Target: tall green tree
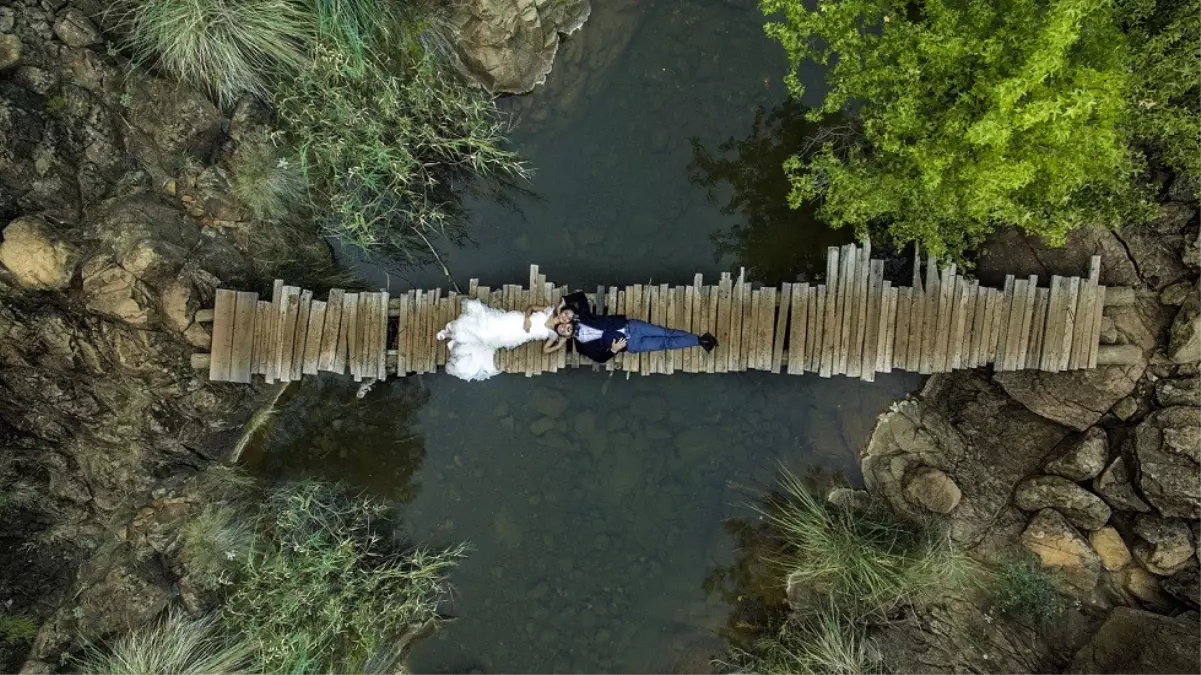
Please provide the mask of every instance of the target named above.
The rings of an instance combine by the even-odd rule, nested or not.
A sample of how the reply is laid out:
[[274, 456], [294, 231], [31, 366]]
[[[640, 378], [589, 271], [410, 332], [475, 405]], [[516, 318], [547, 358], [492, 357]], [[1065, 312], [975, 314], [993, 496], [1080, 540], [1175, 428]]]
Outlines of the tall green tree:
[[[853, 119], [853, 133], [819, 135], [811, 146], [785, 161], [791, 184], [789, 200], [794, 209], [807, 200], [819, 201], [819, 215], [835, 226], [886, 226], [898, 243], [920, 240], [935, 254], [961, 253], [1000, 225], [1013, 225], [1060, 243], [1071, 229], [1086, 224], [1117, 225], [1149, 214], [1149, 193], [1136, 179], [1146, 166], [1145, 156], [1133, 145], [1133, 92], [1142, 80], [1134, 71], [1133, 50], [1122, 7], [1110, 0], [760, 0], [763, 12], [780, 17], [766, 29], [786, 50], [791, 66], [786, 80], [794, 97], [805, 91], [796, 73], [809, 59], [825, 66], [828, 90], [821, 105], [809, 113], [814, 121], [840, 113]], [[1155, 123], [1148, 123], [1144, 136], [1156, 136]]]

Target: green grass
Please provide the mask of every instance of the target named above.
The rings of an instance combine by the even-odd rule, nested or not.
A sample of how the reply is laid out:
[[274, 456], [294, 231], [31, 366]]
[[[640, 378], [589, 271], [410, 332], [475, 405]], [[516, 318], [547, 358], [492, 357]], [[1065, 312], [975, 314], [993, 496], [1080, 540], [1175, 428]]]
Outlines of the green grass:
[[221, 614], [229, 631], [241, 631], [255, 647], [259, 669], [265, 672], [361, 672], [369, 665], [392, 668], [403, 650], [398, 648], [438, 618], [437, 607], [449, 594], [448, 574], [464, 551], [463, 546], [441, 551], [415, 546], [396, 538], [386, 504], [357, 496], [327, 484], [307, 482], [288, 485], [271, 491], [257, 521], [255, 546], [240, 560]]
[[864, 513], [835, 508], [817, 500], [795, 475], [783, 470], [780, 481], [784, 494], [763, 511], [784, 541], [785, 555], [781, 561], [785, 568], [786, 583], [813, 597], [860, 616], [881, 616], [903, 602], [920, 601], [968, 579], [974, 569], [972, 561], [954, 549], [945, 535], [904, 522], [880, 508]]
[[180, 560], [188, 572], [190, 579], [203, 589], [213, 590], [233, 584], [239, 568], [249, 554], [254, 542], [252, 525], [238, 508], [225, 504], [214, 504], [205, 507], [199, 515], [187, 522], [181, 530], [182, 540]]
[[771, 674], [854, 674], [880, 672], [880, 665], [867, 637], [864, 626], [855, 624], [837, 611], [828, 610], [807, 618], [789, 620], [777, 630], [758, 639], [753, 652], [738, 652], [740, 672]]
[[82, 658], [73, 665], [74, 672], [117, 675], [142, 675], [153, 673], [164, 675], [203, 674], [226, 674], [250, 671], [254, 662], [254, 652], [252, 644], [224, 631], [216, 618], [211, 616], [197, 619], [188, 618], [178, 611], [171, 611], [160, 620], [137, 629], [107, 646], [93, 645], [87, 648]]
[[992, 585], [994, 596], [994, 609], [1000, 613], [1037, 627], [1047, 626], [1060, 617], [1064, 609], [1063, 600], [1053, 587], [1046, 568], [1030, 554], [1019, 557], [1003, 558], [995, 572]]
[[240, 145], [230, 161], [230, 188], [235, 198], [259, 221], [274, 221], [289, 220], [296, 215], [307, 194], [307, 187], [297, 159], [288, 151], [278, 148], [272, 137], [263, 135], [249, 139]]
[[29, 617], [21, 615], [0, 615], [0, 672], [16, 672], [30, 644], [36, 636], [38, 629], [38, 624]]
[[265, 96], [271, 82], [291, 76], [305, 66], [308, 60], [307, 46], [316, 30], [314, 18], [304, 5], [294, 0], [126, 0], [117, 7], [136, 61], [146, 65], [155, 65], [181, 81], [208, 92], [223, 104], [228, 104], [244, 93]]

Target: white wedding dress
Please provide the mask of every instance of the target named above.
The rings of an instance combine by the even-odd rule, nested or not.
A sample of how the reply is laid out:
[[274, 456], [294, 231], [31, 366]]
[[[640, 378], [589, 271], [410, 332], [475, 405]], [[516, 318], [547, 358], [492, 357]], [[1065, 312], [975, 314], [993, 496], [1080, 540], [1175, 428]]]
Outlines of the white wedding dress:
[[445, 372], [459, 378], [470, 381], [487, 379], [501, 372], [495, 365], [496, 350], [503, 348], [513, 348], [530, 341], [545, 340], [554, 336], [554, 332], [545, 325], [552, 311], [550, 307], [531, 314], [531, 327], [529, 332], [524, 331], [524, 312], [499, 310], [485, 305], [477, 300], [469, 299], [464, 302], [459, 317], [448, 324], [437, 336], [439, 340], [448, 339], [449, 354]]

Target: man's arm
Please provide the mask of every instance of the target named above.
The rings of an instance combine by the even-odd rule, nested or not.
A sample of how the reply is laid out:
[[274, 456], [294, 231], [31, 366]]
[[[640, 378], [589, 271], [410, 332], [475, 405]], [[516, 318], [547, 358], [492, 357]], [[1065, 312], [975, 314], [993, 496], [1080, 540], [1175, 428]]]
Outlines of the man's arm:
[[614, 354], [602, 338], [588, 342], [582, 342], [576, 341], [576, 351], [597, 363], [604, 363], [613, 358]]

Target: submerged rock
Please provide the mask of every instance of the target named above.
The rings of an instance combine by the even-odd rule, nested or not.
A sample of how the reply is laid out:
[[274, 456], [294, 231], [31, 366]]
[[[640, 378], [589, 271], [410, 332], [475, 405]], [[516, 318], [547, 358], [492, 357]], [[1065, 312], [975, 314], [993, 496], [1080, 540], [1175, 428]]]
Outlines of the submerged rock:
[[1141, 610], [1124, 607], [1116, 607], [1102, 626], [1077, 653], [1067, 671], [1071, 673], [1192, 673], [1201, 672], [1201, 658], [1196, 646], [1198, 624], [1195, 617], [1168, 617]]
[[1108, 454], [1108, 438], [1105, 430], [1098, 427], [1091, 427], [1079, 438], [1070, 443], [1047, 462], [1043, 469], [1048, 473], [1075, 481], [1082, 481], [1094, 478], [1104, 469]]
[[1018, 485], [1014, 498], [1014, 504], [1025, 511], [1039, 511], [1049, 508], [1054, 509], [1071, 523], [1086, 530], [1097, 530], [1106, 524], [1111, 514], [1111, 510], [1102, 499], [1069, 480], [1058, 476], [1039, 476], [1027, 480]]
[[1087, 593], [1096, 587], [1101, 569], [1101, 558], [1059, 512], [1052, 509], [1044, 509], [1034, 516], [1021, 536], [1021, 541], [1026, 548], [1037, 555], [1044, 566], [1062, 573], [1062, 582], [1057, 582], [1055, 576], [1052, 583], [1066, 583], [1074, 592]]

